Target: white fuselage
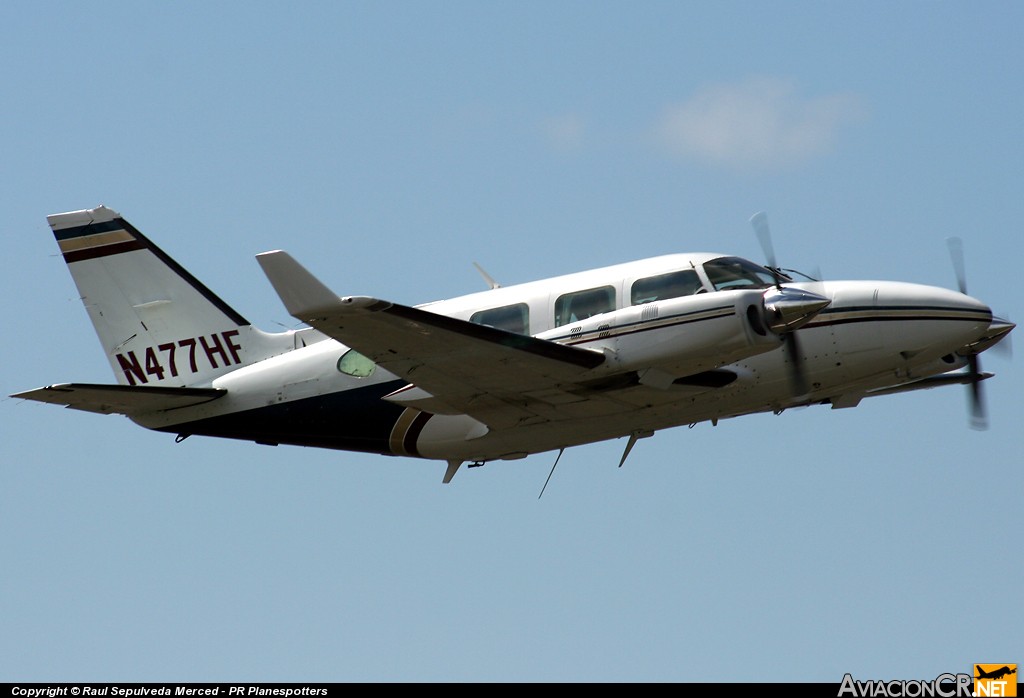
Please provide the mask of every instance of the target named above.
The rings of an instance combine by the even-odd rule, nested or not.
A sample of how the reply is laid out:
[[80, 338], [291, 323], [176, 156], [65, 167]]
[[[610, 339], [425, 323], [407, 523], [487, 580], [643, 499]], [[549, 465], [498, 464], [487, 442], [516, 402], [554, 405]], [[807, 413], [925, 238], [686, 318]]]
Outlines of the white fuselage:
[[[809, 382], [809, 393], [795, 396], [789, 386], [794, 357], [777, 334], [761, 331], [748, 317], [765, 287], [740, 286], [718, 291], [702, 265], [723, 255], [682, 253], [487, 291], [420, 306], [423, 310], [463, 320], [513, 322], [513, 331], [602, 353], [607, 360], [592, 371], [592, 387], [522, 396], [531, 416], [494, 429], [465, 414], [450, 414], [428, 394], [412, 389], [389, 395], [407, 382], [379, 368], [364, 377], [340, 372], [339, 360], [349, 348], [311, 329], [296, 334], [298, 348], [216, 377], [211, 386], [228, 390], [225, 398], [197, 406], [134, 418], [145, 426], [162, 430], [253, 438], [234, 427], [193, 429], [194, 424], [225, 424], [228, 417], [271, 410], [275, 420], [291, 414], [288, 405], [310, 405], [321, 399], [357, 410], [344, 396], [364, 395], [375, 404], [366, 409], [390, 410], [387, 437], [368, 441], [357, 449], [437, 459], [477, 461], [505, 459], [657, 429], [818, 402], [851, 407], [871, 391], [958, 369], [967, 363], [957, 351], [977, 341], [989, 327], [992, 311], [979, 301], [951, 290], [898, 282], [874, 281], [785, 282], [787, 288], [805, 288], [830, 300], [831, 304], [798, 331], [800, 359]], [[698, 292], [669, 298], [640, 298], [653, 280], [680, 270], [696, 272]], [[304, 440], [302, 429], [276, 435], [269, 421], [265, 442], [331, 445], [327, 434]], [[570, 303], [596, 300], [610, 305], [585, 318], [570, 314]], [[339, 412], [335, 424], [340, 433], [346, 429], [346, 413]], [[323, 430], [329, 419], [309, 428]]]

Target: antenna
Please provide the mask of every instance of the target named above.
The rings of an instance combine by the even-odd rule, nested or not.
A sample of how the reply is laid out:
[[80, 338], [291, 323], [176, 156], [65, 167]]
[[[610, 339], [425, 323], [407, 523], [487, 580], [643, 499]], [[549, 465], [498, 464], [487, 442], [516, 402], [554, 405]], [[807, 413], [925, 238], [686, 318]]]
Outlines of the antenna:
[[477, 262], [473, 262], [474, 266], [484, 279], [487, 284], [488, 284], [490, 289], [494, 289], [501, 288], [501, 284], [499, 283], [484, 270]]
[[563, 446], [560, 450], [558, 455], [546, 480], [538, 497], [539, 500], [542, 496], [560, 459], [561, 456], [565, 449]]

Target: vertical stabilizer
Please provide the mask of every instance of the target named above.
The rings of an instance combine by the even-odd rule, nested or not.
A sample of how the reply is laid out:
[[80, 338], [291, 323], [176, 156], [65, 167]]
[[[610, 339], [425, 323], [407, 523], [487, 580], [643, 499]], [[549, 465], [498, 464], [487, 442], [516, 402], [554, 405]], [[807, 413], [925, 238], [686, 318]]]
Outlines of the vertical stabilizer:
[[190, 386], [207, 385], [216, 377], [245, 365], [293, 348], [291, 336], [262, 333], [112, 209], [102, 207], [51, 215], [47, 218], [118, 382], [125, 385]]

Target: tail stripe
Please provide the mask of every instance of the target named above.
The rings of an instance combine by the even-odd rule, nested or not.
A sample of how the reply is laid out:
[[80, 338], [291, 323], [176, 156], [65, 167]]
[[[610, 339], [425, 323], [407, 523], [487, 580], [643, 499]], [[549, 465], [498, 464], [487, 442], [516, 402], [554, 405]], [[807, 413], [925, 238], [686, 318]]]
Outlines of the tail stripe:
[[222, 312], [233, 322], [240, 326], [250, 325], [247, 320], [130, 224], [121, 217], [110, 220], [55, 230], [54, 234], [67, 264], [115, 255], [137, 250], [148, 250]]
[[110, 221], [54, 231], [65, 260], [67, 264], [112, 255], [134, 250], [143, 249], [142, 243], [116, 221]]
[[108, 256], [136, 250], [144, 249], [144, 245], [136, 240], [105, 242], [97, 241], [92, 245], [78, 249], [64, 247], [65, 243], [60, 243], [66, 263], [70, 264], [76, 262]]

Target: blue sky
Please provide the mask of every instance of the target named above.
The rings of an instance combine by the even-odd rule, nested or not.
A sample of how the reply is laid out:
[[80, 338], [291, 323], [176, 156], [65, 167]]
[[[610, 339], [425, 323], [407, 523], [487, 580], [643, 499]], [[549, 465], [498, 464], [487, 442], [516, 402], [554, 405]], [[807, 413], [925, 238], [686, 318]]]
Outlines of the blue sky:
[[[762, 258], [747, 218], [768, 210], [780, 263], [832, 277], [893, 279], [955, 287], [945, 238], [963, 237], [970, 292], [1014, 320], [1024, 317], [1019, 279], [1024, 171], [1024, 7], [1018, 3], [524, 2], [17, 3], [3, 7], [1, 135], [6, 341], [0, 347], [3, 395], [61, 381], [110, 382], [109, 370], [44, 218], [47, 214], [105, 204], [115, 208], [249, 319], [266, 330], [294, 324], [251, 257], [284, 247], [339, 292], [417, 303], [484, 289], [473, 260], [505, 285], [673, 251], [712, 250]], [[460, 472], [450, 487], [440, 485], [443, 466], [432, 462], [194, 438], [181, 444], [126, 421], [7, 399], [0, 403], [0, 559], [0, 680], [529, 681], [754, 681], [927, 678], [982, 662], [1024, 662], [1020, 540], [1022, 372], [1010, 358], [985, 354], [990, 430], [969, 430], [964, 390], [952, 388], [870, 400], [853, 410], [803, 409], [667, 431], [639, 443], [620, 471], [621, 440], [566, 451], [542, 501], [536, 497], [552, 463], [547, 455]]]

